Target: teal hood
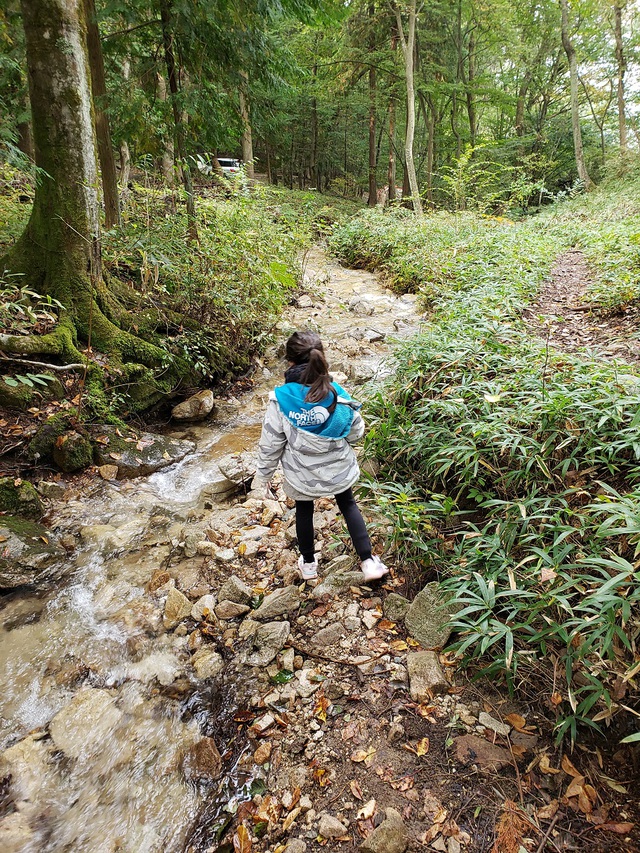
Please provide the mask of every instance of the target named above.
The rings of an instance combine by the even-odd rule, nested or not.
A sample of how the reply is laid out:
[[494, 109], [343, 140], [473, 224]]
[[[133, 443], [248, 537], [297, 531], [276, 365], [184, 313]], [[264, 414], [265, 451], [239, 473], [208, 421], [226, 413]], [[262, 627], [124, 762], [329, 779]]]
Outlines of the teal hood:
[[[360, 409], [360, 404], [353, 400], [345, 390], [335, 382], [331, 383], [335, 393], [331, 392], [321, 401], [317, 403], [304, 402], [310, 387], [296, 382], [289, 382], [284, 385], [275, 388], [275, 395], [281, 410], [285, 417], [297, 428], [316, 435], [328, 438], [345, 438], [350, 432], [355, 410]], [[336, 405], [333, 412], [328, 411], [335, 401]]]

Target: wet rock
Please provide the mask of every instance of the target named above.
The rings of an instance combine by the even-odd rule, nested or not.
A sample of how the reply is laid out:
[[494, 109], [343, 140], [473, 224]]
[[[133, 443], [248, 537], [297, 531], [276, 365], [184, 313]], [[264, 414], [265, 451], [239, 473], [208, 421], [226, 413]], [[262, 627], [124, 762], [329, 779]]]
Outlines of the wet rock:
[[478, 720], [479, 724], [504, 737], [508, 736], [511, 730], [511, 726], [497, 720], [484, 711], [479, 714]]
[[206, 486], [201, 491], [199, 496], [200, 502], [208, 498], [213, 499], [221, 499], [223, 495], [227, 497], [238, 490], [238, 485], [230, 480], [219, 471], [214, 471]]
[[215, 608], [215, 614], [219, 619], [226, 620], [233, 619], [243, 615], [250, 611], [250, 607], [245, 604], [241, 604], [231, 601], [221, 601]]
[[241, 579], [235, 575], [231, 575], [218, 591], [218, 599], [221, 601], [228, 601], [235, 602], [239, 604], [249, 604], [253, 595], [252, 589]]
[[168, 593], [164, 608], [163, 623], [165, 628], [169, 630], [177, 626], [179, 622], [186, 618], [190, 615], [192, 606], [190, 602], [183, 593], [172, 587]]
[[317, 648], [329, 647], [339, 642], [341, 638], [345, 635], [345, 628], [342, 623], [337, 622], [329, 625], [321, 629], [314, 634], [311, 639], [311, 644]]
[[260, 766], [266, 763], [270, 758], [273, 748], [273, 744], [269, 741], [263, 741], [254, 752], [253, 759], [256, 764]]
[[127, 678], [145, 683], [157, 680], [161, 685], [168, 686], [174, 682], [180, 672], [180, 667], [174, 654], [167, 652], [153, 652], [140, 660], [127, 666]]
[[209, 646], [204, 646], [197, 650], [191, 659], [197, 678], [202, 680], [214, 677], [220, 673], [224, 668], [224, 662], [220, 654]]
[[362, 572], [349, 571], [347, 572], [341, 572], [332, 574], [325, 578], [311, 593], [314, 598], [321, 598], [325, 595], [334, 595], [340, 591], [351, 586], [359, 586], [365, 583]]
[[53, 461], [63, 472], [70, 473], [82, 470], [93, 463], [93, 447], [90, 440], [82, 434], [74, 430], [62, 435], [57, 439], [52, 452]]
[[214, 557], [218, 562], [228, 563], [233, 561], [236, 557], [236, 553], [234, 549], [230, 548], [223, 548], [218, 550], [214, 553]]
[[132, 432], [126, 435], [118, 436], [115, 427], [102, 425], [92, 429], [92, 434], [96, 435], [94, 455], [98, 465], [118, 465], [118, 479], [145, 476], [180, 461], [196, 447], [193, 442], [150, 433], [139, 433]]
[[[41, 790], [48, 783], [51, 770], [48, 751], [40, 736], [36, 735], [30, 735], [4, 751], [0, 756], [0, 780], [11, 775], [11, 797], [18, 802], [28, 802], [35, 805], [38, 801]], [[0, 850], [5, 849], [0, 846]]]
[[446, 693], [450, 686], [445, 678], [436, 653], [431, 651], [409, 653], [407, 657], [407, 666], [409, 677], [411, 698], [415, 701], [420, 702], [425, 701], [434, 695]]
[[395, 622], [399, 622], [403, 621], [410, 607], [410, 601], [397, 593], [390, 593], [384, 601], [383, 610], [384, 616], [389, 620]]
[[399, 812], [392, 808], [386, 808], [386, 819], [368, 836], [358, 849], [364, 853], [403, 853], [407, 848], [409, 840], [408, 834], [401, 816]]
[[138, 524], [134, 521], [119, 528], [109, 524], [88, 525], [80, 528], [80, 537], [83, 543], [93, 545], [103, 553], [113, 553], [122, 550], [130, 544], [134, 534], [139, 532]]
[[212, 737], [204, 737], [192, 746], [183, 758], [182, 769], [185, 776], [188, 780], [210, 779], [215, 780], [222, 774], [222, 759], [216, 744]]
[[349, 303], [349, 310], [357, 315], [362, 316], [373, 315], [376, 310], [375, 304], [365, 295], [359, 295], [352, 298]]
[[37, 491], [31, 483], [17, 478], [5, 477], [0, 479], [0, 511], [18, 515], [28, 518], [39, 519], [43, 514], [43, 507]]
[[171, 415], [175, 420], [188, 421], [202, 420], [210, 414], [214, 408], [214, 396], [211, 390], [206, 389], [199, 392], [177, 405], [172, 410]]
[[227, 455], [218, 461], [218, 467], [220, 471], [228, 480], [237, 485], [241, 485], [250, 482], [253, 478], [255, 474], [255, 459], [250, 453], [236, 453]]
[[26, 816], [20, 812], [16, 811], [5, 816], [0, 822], [0, 849], [5, 853], [25, 853], [25, 851], [31, 851], [37, 849], [33, 846], [34, 840], [34, 836]]
[[320, 817], [318, 830], [320, 835], [327, 839], [343, 837], [347, 832], [347, 827], [331, 814], [323, 813]]
[[65, 564], [66, 551], [58, 545], [48, 529], [34, 522], [12, 516], [1, 516], [0, 521], [0, 589], [11, 589], [26, 585], [43, 589], [62, 577], [66, 568], [71, 568]]
[[116, 706], [110, 693], [106, 690], [90, 688], [82, 688], [63, 709], [54, 716], [49, 725], [50, 734], [56, 748], [72, 759], [84, 756], [90, 756], [102, 750], [105, 742], [113, 736], [113, 731], [120, 721], [123, 714]]
[[450, 616], [451, 609], [447, 608], [445, 600], [439, 589], [437, 582], [427, 584], [424, 588], [415, 598], [408, 609], [405, 619], [405, 624], [409, 634], [425, 648], [442, 648], [446, 643], [451, 633], [451, 628], [445, 625]]
[[153, 575], [147, 586], [148, 591], [152, 593], [158, 590], [158, 589], [171, 581], [171, 576], [166, 570], [156, 570]]
[[290, 634], [290, 623], [286, 621], [261, 624], [253, 636], [253, 645], [254, 651], [247, 658], [247, 664], [251, 666], [265, 667], [273, 660], [283, 647]]
[[56, 483], [51, 480], [41, 480], [36, 486], [36, 490], [43, 498], [47, 498], [47, 500], [56, 501], [62, 500], [67, 489], [64, 483]]
[[475, 764], [484, 772], [495, 772], [513, 763], [510, 752], [502, 747], [491, 743], [479, 735], [467, 734], [454, 739], [457, 760], [466, 765]]
[[216, 602], [216, 597], [210, 594], [206, 594], [197, 600], [193, 605], [191, 609], [191, 616], [195, 621], [199, 621], [203, 619], [210, 619], [213, 615]]
[[301, 601], [301, 597], [300, 592], [297, 586], [291, 585], [274, 591], [265, 597], [261, 605], [253, 613], [253, 618], [260, 621], [267, 621], [276, 617], [287, 614], [299, 608]]
[[295, 300], [297, 308], [305, 309], [312, 308], [314, 304], [312, 298], [307, 294], [302, 294]]
[[118, 466], [116, 465], [107, 464], [98, 467], [98, 472], [103, 480], [110, 481], [117, 480], [118, 474]]

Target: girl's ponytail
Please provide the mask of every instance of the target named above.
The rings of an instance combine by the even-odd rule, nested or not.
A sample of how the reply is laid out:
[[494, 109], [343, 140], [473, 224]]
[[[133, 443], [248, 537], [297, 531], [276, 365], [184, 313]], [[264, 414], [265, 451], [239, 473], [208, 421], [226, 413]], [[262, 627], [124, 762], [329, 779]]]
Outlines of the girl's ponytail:
[[309, 331], [296, 332], [287, 340], [285, 353], [287, 359], [297, 365], [307, 365], [306, 369], [301, 378], [302, 384], [311, 386], [305, 398], [306, 402], [317, 403], [321, 401], [332, 391], [331, 378], [328, 371], [328, 365], [324, 353], [322, 342], [316, 333]]

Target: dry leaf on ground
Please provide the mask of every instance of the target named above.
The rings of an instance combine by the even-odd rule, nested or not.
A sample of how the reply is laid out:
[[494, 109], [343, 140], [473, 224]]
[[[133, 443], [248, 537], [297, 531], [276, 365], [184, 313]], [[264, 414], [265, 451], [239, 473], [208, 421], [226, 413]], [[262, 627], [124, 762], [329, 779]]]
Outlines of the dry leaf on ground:
[[251, 853], [252, 845], [248, 830], [242, 825], [240, 825], [233, 837], [233, 841], [234, 853]]
[[376, 753], [376, 749], [370, 745], [366, 750], [358, 750], [351, 755], [351, 760], [357, 763], [364, 763], [366, 767], [370, 767], [373, 763]]

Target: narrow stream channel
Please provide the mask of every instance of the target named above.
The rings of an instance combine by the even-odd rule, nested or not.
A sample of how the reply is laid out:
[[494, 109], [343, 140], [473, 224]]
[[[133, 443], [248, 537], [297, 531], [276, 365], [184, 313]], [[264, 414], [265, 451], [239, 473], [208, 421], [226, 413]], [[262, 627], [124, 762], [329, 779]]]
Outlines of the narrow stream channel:
[[[57, 502], [50, 515], [55, 534], [74, 534], [79, 545], [69, 558], [74, 567], [65, 586], [48, 594], [14, 594], [3, 601], [0, 635], [0, 751], [0, 849], [5, 853], [44, 853], [48, 851], [154, 853], [201, 849], [217, 816], [214, 812], [230, 795], [242, 796], [252, 779], [234, 771], [243, 748], [232, 717], [255, 686], [235, 680], [234, 651], [221, 637], [212, 639], [225, 661], [225, 669], [214, 679], [197, 679], [189, 665], [190, 639], [186, 631], [166, 631], [162, 621], [162, 590], [149, 594], [148, 583], [157, 571], [178, 563], [181, 589], [191, 589], [191, 597], [217, 591], [206, 584], [207, 556], [185, 554], [185, 529], [204, 522], [212, 529], [228, 523], [244, 498], [217, 500], [209, 486], [220, 477], [216, 462], [227, 454], [255, 447], [268, 391], [277, 383], [283, 367], [273, 351], [255, 388], [238, 399], [222, 400], [213, 423], [174, 430], [175, 437], [192, 439], [197, 449], [182, 462], [144, 479], [114, 483], [95, 481], [90, 490], [77, 495], [72, 484], [66, 500]], [[283, 339], [295, 328], [315, 327], [324, 338], [332, 371], [357, 397], [361, 383], [373, 384], [387, 371], [394, 340], [414, 334], [419, 322], [413, 297], [394, 297], [369, 273], [343, 269], [316, 250], [308, 258], [301, 306], [290, 306], [280, 325]], [[225, 775], [213, 784], [200, 781], [185, 770], [185, 757], [203, 737], [214, 737], [223, 755]]]

